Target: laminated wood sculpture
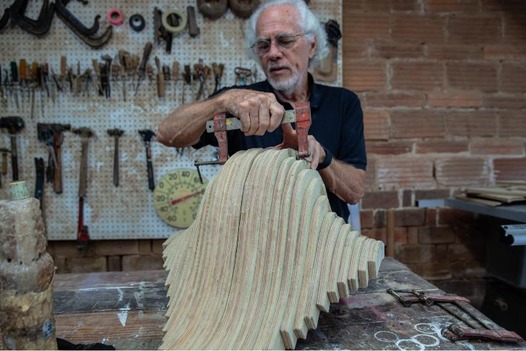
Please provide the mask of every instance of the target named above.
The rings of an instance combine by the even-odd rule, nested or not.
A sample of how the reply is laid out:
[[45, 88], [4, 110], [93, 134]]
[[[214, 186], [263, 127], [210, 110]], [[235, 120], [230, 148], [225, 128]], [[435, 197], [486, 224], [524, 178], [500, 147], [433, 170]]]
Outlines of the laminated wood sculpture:
[[331, 211], [324, 185], [317, 171], [308, 169], [306, 161], [296, 160], [293, 151], [254, 149], [236, 153], [210, 183], [205, 193], [195, 221], [187, 230], [168, 239], [164, 248], [165, 267], [168, 271], [167, 279], [169, 302], [162, 349], [290, 349], [295, 347], [298, 338], [305, 338], [308, 328], [316, 328], [320, 311], [328, 311], [331, 304], [368, 285], [368, 280], [376, 277], [383, 254], [383, 243], [360, 235]]

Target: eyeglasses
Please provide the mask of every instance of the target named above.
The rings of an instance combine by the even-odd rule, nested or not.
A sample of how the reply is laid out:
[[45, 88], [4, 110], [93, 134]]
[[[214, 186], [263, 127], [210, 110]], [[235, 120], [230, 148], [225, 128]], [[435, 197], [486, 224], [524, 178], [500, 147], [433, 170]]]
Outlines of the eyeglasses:
[[[288, 49], [292, 48], [299, 38], [300, 37], [305, 35], [307, 33], [302, 33], [298, 34], [279, 34], [274, 37], [274, 42], [278, 48], [283, 49]], [[257, 55], [262, 56], [269, 52], [272, 44], [272, 39], [258, 39], [251, 47]]]

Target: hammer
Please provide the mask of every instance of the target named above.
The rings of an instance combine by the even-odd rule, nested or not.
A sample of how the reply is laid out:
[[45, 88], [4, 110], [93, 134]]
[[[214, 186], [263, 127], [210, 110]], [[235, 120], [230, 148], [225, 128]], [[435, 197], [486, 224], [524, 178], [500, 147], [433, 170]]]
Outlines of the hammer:
[[152, 159], [151, 152], [151, 141], [155, 134], [152, 130], [146, 129], [137, 131], [142, 136], [145, 146], [146, 152], [147, 170], [149, 189], [153, 191], [155, 188], [153, 169]]
[[12, 175], [13, 181], [19, 180], [18, 167], [18, 159], [16, 138], [16, 134], [22, 130], [25, 126], [24, 122], [22, 118], [18, 116], [12, 116], [8, 117], [0, 117], [0, 128], [6, 128], [9, 134], [10, 134], [11, 148]]
[[108, 129], [107, 132], [109, 136], [113, 136], [114, 138], [114, 152], [113, 173], [113, 182], [116, 187], [120, 186], [119, 185], [119, 137], [123, 135], [124, 131], [120, 129], [114, 128], [116, 129]]
[[63, 132], [71, 129], [70, 124], [46, 123], [37, 123], [37, 136], [40, 141], [45, 142], [49, 153], [49, 163], [53, 163], [50, 170], [50, 174], [53, 179], [53, 187], [56, 194], [61, 194], [63, 190], [62, 181], [62, 155], [61, 147], [64, 137]]

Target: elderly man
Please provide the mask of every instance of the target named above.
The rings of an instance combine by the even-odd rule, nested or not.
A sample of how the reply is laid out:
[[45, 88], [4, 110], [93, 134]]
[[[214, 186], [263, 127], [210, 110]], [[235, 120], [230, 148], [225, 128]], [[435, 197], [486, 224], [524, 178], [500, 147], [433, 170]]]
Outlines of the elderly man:
[[247, 21], [246, 42], [252, 56], [260, 63], [267, 80], [247, 86], [226, 88], [206, 100], [184, 105], [169, 114], [159, 127], [157, 134], [157, 141], [169, 146], [182, 147], [191, 145], [197, 148], [207, 145], [217, 145], [214, 135], [205, 132], [205, 123], [219, 113], [226, 112], [240, 119], [242, 128], [236, 131], [229, 131], [228, 142], [230, 154], [250, 148], [285, 147], [297, 147], [295, 132], [290, 124], [281, 124], [284, 112], [297, 102], [310, 101], [312, 124], [309, 131], [308, 148], [310, 155], [307, 159], [313, 169], [317, 169], [327, 189], [332, 210], [347, 221], [349, 214], [347, 203], [356, 204], [363, 197], [366, 163], [366, 156], [363, 132], [363, 115], [359, 99], [353, 92], [339, 87], [331, 87], [315, 83], [308, 71], [309, 66], [318, 61], [328, 52], [326, 34], [319, 21], [303, 0], [270, 0], [262, 4]]

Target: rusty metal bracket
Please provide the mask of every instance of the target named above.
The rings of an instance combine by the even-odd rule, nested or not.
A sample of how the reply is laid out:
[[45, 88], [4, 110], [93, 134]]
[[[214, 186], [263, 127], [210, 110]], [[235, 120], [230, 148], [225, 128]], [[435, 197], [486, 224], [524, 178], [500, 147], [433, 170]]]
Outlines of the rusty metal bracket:
[[55, 10], [55, 3], [49, 3], [49, 0], [44, 0], [39, 15], [36, 20], [26, 17], [24, 14], [27, 8], [28, 0], [16, 0], [10, 7], [9, 15], [12, 21], [18, 25], [22, 29], [36, 36], [43, 36], [49, 31]]

